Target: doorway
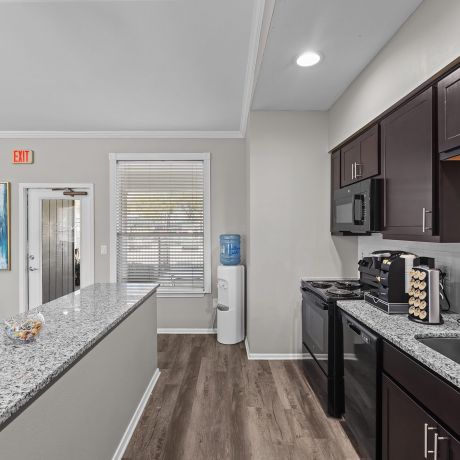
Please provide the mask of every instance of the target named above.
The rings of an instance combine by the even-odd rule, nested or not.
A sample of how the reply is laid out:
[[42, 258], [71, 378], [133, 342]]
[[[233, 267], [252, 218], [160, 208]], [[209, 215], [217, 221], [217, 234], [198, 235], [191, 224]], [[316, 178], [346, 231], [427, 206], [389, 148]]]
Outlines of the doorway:
[[93, 186], [51, 185], [45, 187], [41, 184], [23, 187], [25, 225], [23, 229], [25, 245], [24, 283], [21, 289], [23, 296], [23, 310], [28, 310], [78, 290], [94, 282], [93, 205]]

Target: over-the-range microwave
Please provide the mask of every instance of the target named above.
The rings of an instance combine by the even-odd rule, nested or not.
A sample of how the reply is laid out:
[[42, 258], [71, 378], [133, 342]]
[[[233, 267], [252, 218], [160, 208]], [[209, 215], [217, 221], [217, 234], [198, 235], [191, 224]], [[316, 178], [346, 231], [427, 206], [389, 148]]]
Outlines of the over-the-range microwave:
[[372, 232], [378, 232], [382, 230], [382, 205], [381, 201], [383, 181], [380, 179], [369, 179], [335, 190], [332, 203], [331, 234], [368, 234]]

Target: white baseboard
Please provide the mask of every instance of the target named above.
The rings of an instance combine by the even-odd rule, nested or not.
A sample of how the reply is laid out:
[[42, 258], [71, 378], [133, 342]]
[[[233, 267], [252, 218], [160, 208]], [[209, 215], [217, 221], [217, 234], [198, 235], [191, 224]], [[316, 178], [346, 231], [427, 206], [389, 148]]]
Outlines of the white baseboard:
[[254, 353], [250, 352], [248, 341], [246, 337], [245, 342], [246, 351], [248, 360], [292, 360], [309, 359], [313, 359], [309, 354], [303, 353]]
[[121, 460], [126, 449], [137, 425], [140, 419], [149, 399], [154, 387], [157, 382], [160, 375], [160, 370], [157, 368], [150, 381], [129, 423], [115, 452], [111, 460]]
[[158, 328], [157, 331], [158, 334], [215, 334], [217, 333], [217, 329], [213, 328]]

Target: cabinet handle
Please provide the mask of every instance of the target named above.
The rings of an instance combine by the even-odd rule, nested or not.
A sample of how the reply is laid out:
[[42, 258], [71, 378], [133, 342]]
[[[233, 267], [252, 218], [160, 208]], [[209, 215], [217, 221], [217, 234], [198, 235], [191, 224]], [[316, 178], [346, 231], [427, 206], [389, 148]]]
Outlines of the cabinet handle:
[[[358, 163], [355, 163], [355, 178], [362, 177], [362, 164]], [[358, 165], [359, 167], [359, 174], [358, 174], [357, 170], [358, 172]]]
[[[434, 453], [434, 451], [428, 451], [428, 431], [431, 430], [435, 430], [438, 428], [434, 427], [430, 427], [426, 422], [424, 425], [424, 458], [427, 459], [428, 457], [428, 453]], [[434, 435], [437, 436], [437, 434]]]
[[425, 209], [427, 208], [423, 208], [422, 213], [422, 232], [425, 233], [427, 229], [428, 230], [430, 230], [433, 228], [431, 227], [427, 227], [426, 224], [426, 214], [430, 214], [433, 212], [430, 210]]
[[434, 439], [435, 443], [434, 450], [434, 460], [437, 460], [438, 458], [438, 441], [446, 440], [447, 442], [449, 439], [449, 437], [445, 437], [444, 435], [443, 437], [439, 436], [436, 432]]
[[435, 433], [434, 438], [434, 443], [433, 460], [438, 460], [438, 441], [443, 440], [449, 440], [449, 437], [441, 437], [437, 434], [439, 433]]
[[350, 169], [352, 169], [351, 174], [351, 179], [354, 180], [354, 164], [351, 165], [352, 168]]

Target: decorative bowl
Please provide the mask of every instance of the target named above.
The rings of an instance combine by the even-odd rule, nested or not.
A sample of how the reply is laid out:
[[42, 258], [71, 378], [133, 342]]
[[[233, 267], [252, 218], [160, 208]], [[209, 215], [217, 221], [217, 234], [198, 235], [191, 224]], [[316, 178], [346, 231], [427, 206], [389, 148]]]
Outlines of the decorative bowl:
[[43, 315], [40, 312], [32, 315], [28, 315], [24, 320], [20, 321], [14, 319], [6, 320], [4, 321], [5, 333], [10, 339], [17, 343], [28, 343], [32, 342], [37, 338], [45, 323]]

